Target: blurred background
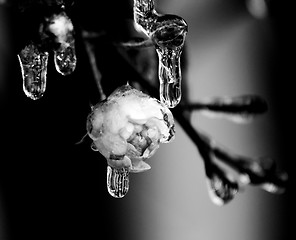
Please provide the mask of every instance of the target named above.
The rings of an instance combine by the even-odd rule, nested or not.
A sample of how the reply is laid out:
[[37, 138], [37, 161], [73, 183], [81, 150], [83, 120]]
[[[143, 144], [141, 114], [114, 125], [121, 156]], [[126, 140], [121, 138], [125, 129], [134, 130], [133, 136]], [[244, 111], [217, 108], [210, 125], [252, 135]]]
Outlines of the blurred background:
[[[50, 63], [48, 69], [48, 86], [45, 97], [37, 101], [30, 100], [22, 92], [21, 74], [16, 55], [30, 37], [30, 22], [21, 22], [18, 12], [7, 4], [0, 4], [0, 79], [1, 117], [0, 213], [0, 240], [26, 238], [35, 239], [43, 237], [85, 239], [96, 239], [103, 236], [108, 239], [175, 240], [212, 240], [216, 239], [239, 240], [269, 240], [292, 239], [295, 234], [291, 229], [295, 209], [292, 203], [295, 198], [292, 194], [295, 184], [292, 162], [294, 158], [294, 117], [292, 113], [293, 96], [292, 61], [288, 57], [294, 50], [289, 37], [291, 21], [284, 13], [289, 6], [271, 0], [265, 5], [255, 0], [249, 2], [233, 0], [226, 1], [216, 0], [157, 0], [155, 8], [161, 12], [179, 15], [187, 21], [189, 30], [186, 41], [186, 70], [183, 74], [187, 92], [185, 97], [192, 102], [202, 98], [217, 96], [238, 96], [244, 94], [256, 94], [265, 98], [269, 105], [269, 111], [249, 124], [237, 124], [221, 119], [212, 119], [193, 112], [191, 118], [192, 124], [235, 153], [247, 156], [269, 156], [275, 159], [280, 168], [288, 171], [290, 180], [287, 192], [282, 195], [273, 195], [253, 186], [248, 186], [229, 203], [221, 208], [213, 204], [208, 194], [203, 163], [195, 146], [177, 122], [175, 140], [169, 144], [164, 144], [149, 161], [152, 169], [143, 173], [130, 175], [130, 190], [123, 199], [113, 199], [106, 191], [106, 162], [98, 153], [91, 151], [89, 142], [75, 145], [85, 133], [85, 121], [92, 102], [98, 99], [90, 66], [84, 50], [77, 50], [78, 62], [77, 68], [72, 75], [65, 77], [58, 75]], [[132, 17], [132, 1], [122, 1], [100, 4], [98, 8], [90, 1], [75, 1], [72, 20], [91, 30], [97, 30], [104, 23], [115, 36], [122, 31], [115, 27], [120, 19]], [[124, 71], [107, 47], [100, 61], [109, 63], [111, 69], [118, 72], [117, 79]], [[77, 46], [84, 47], [78, 37]]]

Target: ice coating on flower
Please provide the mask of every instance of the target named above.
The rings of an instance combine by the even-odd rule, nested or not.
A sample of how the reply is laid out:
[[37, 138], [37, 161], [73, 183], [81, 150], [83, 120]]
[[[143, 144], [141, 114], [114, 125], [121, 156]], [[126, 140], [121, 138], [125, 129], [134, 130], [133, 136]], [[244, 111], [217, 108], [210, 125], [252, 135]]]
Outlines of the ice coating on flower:
[[73, 25], [71, 21], [64, 12], [60, 14], [54, 14], [52, 18], [51, 22], [49, 25], [49, 30], [57, 37], [57, 41], [62, 44], [68, 45], [68, 35], [73, 32]]
[[150, 169], [150, 166], [144, 161], [152, 156], [159, 147], [159, 143], [166, 143], [171, 141], [174, 137], [174, 121], [172, 113], [166, 106], [156, 99], [128, 85], [124, 85], [115, 90], [107, 99], [99, 103], [93, 107], [92, 111], [88, 117], [87, 126], [88, 134], [93, 141], [93, 144], [100, 153], [107, 159], [108, 165], [115, 168], [129, 168], [131, 172], [140, 172]]

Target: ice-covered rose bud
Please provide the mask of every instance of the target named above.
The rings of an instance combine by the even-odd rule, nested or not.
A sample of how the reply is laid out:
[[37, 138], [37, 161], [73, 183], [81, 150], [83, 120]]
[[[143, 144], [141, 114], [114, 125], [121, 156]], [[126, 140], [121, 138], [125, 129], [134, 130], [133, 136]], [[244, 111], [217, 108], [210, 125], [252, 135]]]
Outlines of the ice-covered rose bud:
[[144, 161], [152, 156], [159, 147], [160, 143], [166, 143], [171, 141], [174, 137], [174, 121], [172, 113], [166, 106], [156, 99], [128, 85], [125, 85], [115, 90], [107, 99], [95, 105], [88, 117], [87, 124], [87, 131], [89, 136], [93, 141], [93, 145], [107, 160], [108, 165], [116, 169], [127, 168], [132, 172], [140, 172], [150, 169], [150, 166]]

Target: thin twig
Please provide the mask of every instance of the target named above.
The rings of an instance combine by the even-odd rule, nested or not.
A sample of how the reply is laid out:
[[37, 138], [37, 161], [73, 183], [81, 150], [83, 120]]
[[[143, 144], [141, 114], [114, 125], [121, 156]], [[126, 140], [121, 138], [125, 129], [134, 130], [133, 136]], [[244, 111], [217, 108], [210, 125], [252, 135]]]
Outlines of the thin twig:
[[115, 43], [115, 47], [116, 46], [122, 47], [128, 49], [137, 49], [141, 48], [152, 47], [154, 45], [151, 39], [142, 40], [142, 38], [138, 39], [134, 39], [130, 41], [126, 42], [121, 42]]
[[203, 100], [193, 103], [188, 104], [181, 106], [185, 109], [191, 110], [206, 110], [218, 112], [237, 114], [260, 114], [264, 113], [268, 110], [268, 106], [266, 101], [262, 97], [255, 95], [242, 95], [244, 96], [230, 97], [218, 97], [212, 98], [208, 100]]
[[86, 50], [86, 51], [88, 55], [90, 63], [94, 77], [95, 80], [100, 94], [100, 99], [101, 101], [107, 98], [104, 92], [101, 84], [101, 80], [102, 76], [97, 66], [96, 59], [92, 44], [89, 41], [85, 40], [84, 41], [85, 46]]

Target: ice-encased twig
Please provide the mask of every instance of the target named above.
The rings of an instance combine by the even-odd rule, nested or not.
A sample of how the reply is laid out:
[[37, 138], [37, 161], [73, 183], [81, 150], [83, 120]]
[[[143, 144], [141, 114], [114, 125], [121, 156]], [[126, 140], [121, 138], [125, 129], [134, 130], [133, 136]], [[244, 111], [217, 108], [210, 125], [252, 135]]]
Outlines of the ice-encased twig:
[[183, 104], [182, 107], [187, 110], [194, 111], [198, 111], [203, 114], [209, 117], [220, 117], [228, 119], [238, 123], [245, 123], [250, 121], [254, 119], [258, 115], [265, 113], [268, 109], [268, 105], [266, 101], [260, 96], [254, 95], [248, 94], [250, 95], [245, 95], [233, 97], [216, 97], [198, 101], [193, 103]]

